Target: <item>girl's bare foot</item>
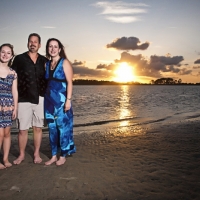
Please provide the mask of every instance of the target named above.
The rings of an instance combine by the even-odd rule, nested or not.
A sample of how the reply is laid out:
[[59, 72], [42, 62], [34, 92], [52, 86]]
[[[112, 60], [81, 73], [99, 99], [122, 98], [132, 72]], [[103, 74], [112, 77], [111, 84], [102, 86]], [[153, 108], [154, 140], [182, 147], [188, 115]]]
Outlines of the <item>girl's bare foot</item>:
[[7, 168], [11, 167], [13, 165], [8, 161], [4, 161], [4, 166]]
[[4, 165], [0, 163], [0, 170], [3, 169], [7, 168], [4, 166]]
[[66, 158], [64, 157], [60, 157], [58, 161], [56, 163], [57, 166], [63, 165], [66, 161]]
[[53, 156], [49, 161], [45, 162], [45, 165], [50, 165], [57, 161], [57, 157], [55, 156]]

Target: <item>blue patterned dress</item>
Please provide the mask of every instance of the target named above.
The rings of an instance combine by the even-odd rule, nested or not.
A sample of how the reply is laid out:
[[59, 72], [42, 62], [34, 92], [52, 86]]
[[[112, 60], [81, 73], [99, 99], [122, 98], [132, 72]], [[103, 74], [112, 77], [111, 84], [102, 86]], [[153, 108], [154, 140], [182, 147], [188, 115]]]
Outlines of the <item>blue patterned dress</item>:
[[9, 71], [8, 75], [4, 78], [0, 77], [0, 128], [5, 128], [11, 126], [12, 126], [12, 115], [14, 107], [14, 101], [12, 93], [12, 87], [13, 81], [17, 78], [17, 74], [16, 73], [13, 69], [9, 68], [10, 71]]
[[65, 75], [63, 68], [63, 63], [64, 59], [62, 57], [57, 64], [54, 70], [50, 70], [50, 65], [51, 61], [48, 61], [46, 65], [46, 72], [45, 77], [48, 81], [48, 84], [44, 100], [45, 117], [48, 125], [49, 133], [50, 144], [52, 152], [52, 157], [58, 153], [58, 147], [60, 147], [61, 152], [61, 156], [65, 157], [65, 156], [76, 152], [76, 148], [74, 144], [73, 135], [73, 112], [72, 107], [66, 112], [64, 111], [64, 107], [66, 99], [67, 89], [67, 83]]

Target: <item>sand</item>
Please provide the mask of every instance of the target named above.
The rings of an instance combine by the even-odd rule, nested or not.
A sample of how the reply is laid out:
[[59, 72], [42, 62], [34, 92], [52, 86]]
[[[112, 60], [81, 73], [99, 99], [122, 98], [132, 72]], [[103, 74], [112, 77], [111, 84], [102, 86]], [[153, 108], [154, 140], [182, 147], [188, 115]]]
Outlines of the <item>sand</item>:
[[[200, 120], [176, 123], [144, 125], [142, 126], [134, 126], [127, 128], [114, 128], [108, 131], [103, 131], [77, 134], [73, 137], [78, 151], [72, 156], [67, 158], [67, 162], [62, 166], [58, 167], [54, 164], [50, 166], [45, 166], [44, 163], [50, 156], [50, 151], [48, 135], [44, 133], [41, 149], [42, 164], [33, 164], [33, 142], [30, 136], [26, 151], [26, 159], [19, 166], [15, 165], [10, 168], [4, 170], [0, 170], [0, 200], [18, 199], [23, 200], [41, 199], [48, 200], [60, 199], [75, 200], [164, 200], [184, 199], [188, 200], [192, 199], [199, 200], [200, 196], [199, 187], [200, 189]], [[10, 161], [14, 160], [18, 155], [17, 134], [12, 134], [12, 145], [10, 155]]]

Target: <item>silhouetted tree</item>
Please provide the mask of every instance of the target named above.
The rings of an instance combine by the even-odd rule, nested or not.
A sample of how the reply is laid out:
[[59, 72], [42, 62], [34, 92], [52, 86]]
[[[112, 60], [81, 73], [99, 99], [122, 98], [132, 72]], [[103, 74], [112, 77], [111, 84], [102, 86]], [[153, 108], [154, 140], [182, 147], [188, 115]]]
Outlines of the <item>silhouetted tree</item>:
[[159, 79], [158, 79], [153, 83], [158, 84], [174, 84], [175, 83], [173, 79], [174, 78], [161, 78]]

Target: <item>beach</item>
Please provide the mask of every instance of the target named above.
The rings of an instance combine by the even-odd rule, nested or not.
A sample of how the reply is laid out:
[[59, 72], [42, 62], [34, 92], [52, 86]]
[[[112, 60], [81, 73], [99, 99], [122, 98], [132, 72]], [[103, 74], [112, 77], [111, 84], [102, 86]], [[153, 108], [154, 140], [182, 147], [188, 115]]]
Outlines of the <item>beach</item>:
[[[59, 167], [55, 165], [45, 166], [44, 162], [51, 156], [49, 142], [47, 133], [43, 135], [41, 150], [41, 156], [44, 161], [40, 164], [33, 164], [33, 141], [30, 134], [26, 152], [26, 158], [19, 166], [14, 165], [10, 168], [0, 171], [0, 200], [20, 199], [45, 199], [52, 200], [57, 199], [80, 200], [138, 200], [145, 199], [150, 200], [191, 199], [200, 200], [200, 194], [199, 190], [200, 186], [200, 124], [199, 120], [189, 120], [184, 122], [166, 124], [156, 123], [150, 125], [134, 126], [126, 128], [117, 128], [109, 130], [103, 130], [99, 132], [75, 134], [74, 136], [77, 152], [68, 158], [65, 164]], [[9, 158], [12, 162], [18, 155], [17, 134], [12, 134], [12, 145]]]

